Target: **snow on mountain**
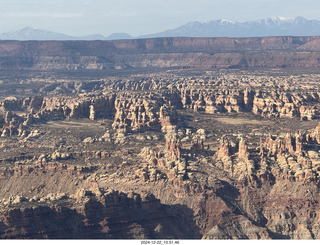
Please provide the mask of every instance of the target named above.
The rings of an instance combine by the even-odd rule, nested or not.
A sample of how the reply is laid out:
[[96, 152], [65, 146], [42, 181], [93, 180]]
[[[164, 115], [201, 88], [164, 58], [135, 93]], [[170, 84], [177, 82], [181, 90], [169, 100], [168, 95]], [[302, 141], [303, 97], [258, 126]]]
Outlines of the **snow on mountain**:
[[141, 36], [144, 37], [168, 37], [177, 36], [200, 37], [250, 37], [273, 36], [311, 36], [320, 35], [320, 21], [316, 20], [308, 20], [302, 17], [291, 18], [281, 17], [273, 17], [253, 21], [239, 22], [227, 20], [215, 20], [204, 23], [196, 22], [192, 22], [174, 29], [149, 35]]
[[274, 36], [320, 36], [320, 21], [316, 20], [308, 20], [302, 17], [291, 18], [281, 17], [271, 17], [252, 21], [240, 22], [222, 19], [210, 21], [205, 23], [195, 22], [191, 22], [174, 29], [148, 35], [133, 37], [125, 33], [114, 33], [107, 37], [99, 34], [78, 37], [66, 35], [65, 34], [27, 27], [15, 32], [0, 33], [0, 40], [111, 40], [124, 39], [143, 38], [166, 37], [177, 37], [181, 36], [188, 37], [251, 37]]
[[22, 29], [17, 31], [4, 33], [0, 34], [0, 39], [5, 40], [73, 40], [77, 38], [60, 33], [53, 32], [45, 30], [32, 28], [33, 27], [26, 27]]
[[100, 34], [96, 34], [77, 37], [78, 36], [72, 36], [60, 33], [50, 31], [41, 29], [37, 29], [30, 27], [26, 27], [22, 29], [17, 31], [12, 32], [0, 33], [0, 40], [22, 40], [20, 41], [29, 40], [107, 40], [128, 39], [132, 39], [133, 37], [125, 33], [114, 33], [107, 37], [104, 36]]

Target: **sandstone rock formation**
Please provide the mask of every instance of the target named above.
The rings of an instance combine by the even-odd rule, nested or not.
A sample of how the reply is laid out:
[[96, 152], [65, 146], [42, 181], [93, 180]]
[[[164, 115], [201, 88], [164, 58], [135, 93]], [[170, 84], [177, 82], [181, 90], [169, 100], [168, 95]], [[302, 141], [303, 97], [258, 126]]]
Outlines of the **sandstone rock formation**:
[[[12, 85], [12, 98], [5, 96], [0, 108], [0, 187], [0, 238], [114, 238], [164, 239], [199, 238], [208, 239], [260, 239], [281, 238], [302, 239], [319, 238], [318, 218], [320, 155], [320, 125], [318, 121], [319, 95], [319, 74], [306, 74], [286, 76], [276, 70], [272, 75], [264, 71], [259, 73], [220, 71], [209, 70], [200, 74], [189, 71], [191, 75], [185, 76], [173, 72], [104, 77], [90, 81], [55, 77], [26, 78], [18, 80], [20, 85], [24, 85], [25, 97], [17, 92], [18, 84]], [[37, 84], [33, 93], [29, 91], [30, 84]], [[0, 87], [7, 86], [5, 79]]]
[[[125, 194], [110, 190], [105, 191], [98, 201], [94, 199], [95, 195], [91, 191], [83, 190], [76, 195], [69, 198], [66, 194], [61, 194], [57, 196], [50, 194], [46, 197], [38, 200], [32, 199], [33, 207], [21, 209], [13, 207], [26, 200], [21, 197], [16, 197], [13, 201], [11, 210], [5, 213], [1, 213], [1, 238], [10, 239], [21, 238], [28, 239], [32, 238], [43, 239], [62, 239], [71, 238], [75, 239], [84, 238], [115, 239], [119, 238], [124, 239], [153, 239], [166, 237], [168, 240], [178, 234], [182, 238], [189, 238], [197, 236], [191, 224], [186, 224], [182, 226], [180, 222], [187, 217], [181, 217], [176, 219], [170, 215], [172, 207], [163, 205], [151, 194], [140, 195], [135, 193]], [[75, 200], [80, 201], [77, 208], [67, 208], [60, 205], [52, 206], [41, 206], [41, 202], [46, 202], [47, 200], [51, 201], [73, 203]], [[39, 220], [35, 224], [32, 220]]]
[[181, 67], [209, 69], [216, 68], [281, 68], [288, 67], [315, 68], [320, 67], [318, 63], [320, 42], [318, 37], [276, 37], [254, 38], [191, 38], [176, 37], [172, 38], [161, 38], [130, 40], [104, 41], [92, 41], [88, 42], [82, 41], [73, 42], [67, 41], [11, 42], [5, 41], [1, 42], [1, 48], [0, 56], [4, 60], [0, 64], [2, 68], [50, 70], [69, 70], [73, 71], [86, 70], [93, 70], [97, 71], [106, 70], [124, 69], [129, 67], [140, 68], [149, 67], [158, 68]]

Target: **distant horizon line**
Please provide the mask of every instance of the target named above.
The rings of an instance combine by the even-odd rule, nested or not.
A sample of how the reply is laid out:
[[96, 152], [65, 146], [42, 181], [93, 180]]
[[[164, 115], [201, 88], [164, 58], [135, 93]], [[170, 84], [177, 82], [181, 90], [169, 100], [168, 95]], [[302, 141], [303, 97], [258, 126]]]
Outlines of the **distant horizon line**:
[[165, 29], [159, 32], [154, 32], [145, 34], [137, 35], [133, 35], [126, 32], [121, 31], [117, 32], [113, 32], [109, 34], [94, 33], [90, 34], [85, 34], [77, 35], [69, 34], [63, 31], [53, 31], [49, 28], [40, 28], [27, 25], [23, 27], [9, 31], [0, 31], [0, 35], [16, 33], [25, 30], [30, 29], [34, 30], [45, 31], [53, 33], [60, 34], [73, 38], [77, 38], [95, 36], [101, 35], [104, 38], [108, 38], [112, 36], [113, 35], [126, 35], [131, 38], [143, 38], [146, 36], [153, 35], [157, 33], [160, 33], [176, 29], [183, 26], [194, 23], [207, 24], [211, 22], [218, 22], [216, 21], [235, 23], [243, 24], [257, 21], [262, 20], [274, 20], [278, 19], [282, 21], [293, 21], [297, 19], [297, 18], [301, 18], [310, 21], [320, 21], [320, 19], [308, 19], [302, 16], [291, 17], [279, 16], [271, 16], [271, 17], [242, 21], [227, 19], [222, 18], [205, 21], [196, 21], [198, 20], [192, 21], [186, 22], [186, 23], [171, 29]]

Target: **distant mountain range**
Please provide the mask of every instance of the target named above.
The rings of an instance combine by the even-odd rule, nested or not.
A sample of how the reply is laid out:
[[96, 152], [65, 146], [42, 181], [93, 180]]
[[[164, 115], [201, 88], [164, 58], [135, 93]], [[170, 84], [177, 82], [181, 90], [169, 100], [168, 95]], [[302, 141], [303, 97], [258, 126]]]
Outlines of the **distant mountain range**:
[[125, 33], [114, 33], [107, 37], [100, 34], [77, 37], [55, 32], [27, 27], [14, 32], [0, 33], [0, 39], [3, 40], [114, 40], [125, 39], [144, 38], [167, 37], [251, 37], [274, 36], [320, 36], [320, 21], [316, 20], [308, 20], [302, 17], [291, 18], [273, 17], [274, 18], [269, 18], [252, 21], [240, 22], [225, 20], [216, 20], [204, 23], [196, 22], [192, 22], [174, 29], [148, 35], [133, 37]]
[[107, 40], [107, 38], [100, 34], [92, 35], [77, 37], [68, 35], [61, 33], [40, 29], [36, 29], [31, 27], [26, 27], [22, 29], [17, 31], [12, 32], [0, 33], [0, 39], [5, 40], [22, 40], [20, 41], [27, 40]]
[[320, 35], [320, 21], [316, 20], [308, 20], [302, 17], [297, 17], [292, 19], [280, 17], [272, 17], [274, 18], [269, 18], [252, 21], [242, 22], [238, 22], [226, 20], [217, 20], [204, 23], [196, 22], [192, 22], [174, 29], [150, 35], [147, 35], [143, 37], [180, 37], [184, 36], [191, 37], [251, 37], [274, 36], [315, 36]]

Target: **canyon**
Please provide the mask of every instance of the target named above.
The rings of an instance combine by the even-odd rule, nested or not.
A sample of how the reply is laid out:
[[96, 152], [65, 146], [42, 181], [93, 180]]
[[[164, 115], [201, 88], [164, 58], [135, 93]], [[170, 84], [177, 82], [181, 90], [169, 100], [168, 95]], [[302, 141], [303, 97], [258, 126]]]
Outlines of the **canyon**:
[[264, 38], [168, 38], [110, 41], [0, 41], [0, 187], [0, 238], [6, 239], [320, 239], [319, 188], [320, 154], [320, 75], [317, 71], [320, 58], [320, 39], [316, 37], [268, 37]]

